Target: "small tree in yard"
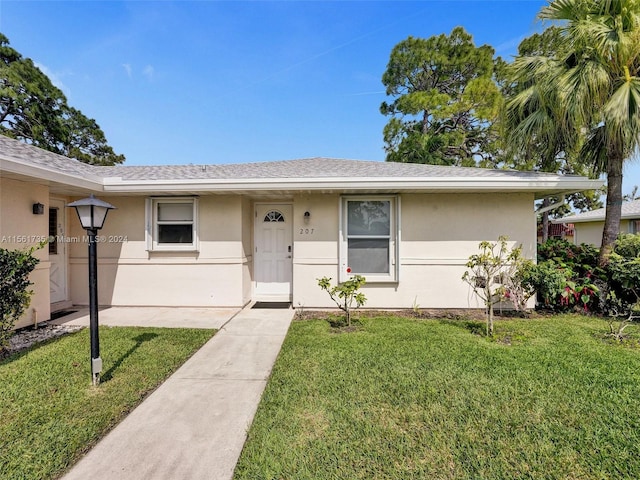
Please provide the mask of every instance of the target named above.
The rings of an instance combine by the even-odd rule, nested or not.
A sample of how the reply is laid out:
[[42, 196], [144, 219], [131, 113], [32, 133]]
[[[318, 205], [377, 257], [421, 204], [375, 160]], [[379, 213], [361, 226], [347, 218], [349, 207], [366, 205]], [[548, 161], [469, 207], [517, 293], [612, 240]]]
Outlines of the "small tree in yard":
[[325, 277], [317, 279], [319, 285], [322, 290], [326, 291], [339, 308], [345, 312], [346, 322], [349, 327], [351, 324], [351, 313], [352, 309], [356, 309], [365, 304], [366, 298], [362, 292], [358, 292], [358, 289], [366, 283], [365, 277], [359, 275], [355, 275], [350, 279], [333, 287], [331, 284], [331, 278]]
[[521, 252], [521, 246], [510, 249], [507, 243], [507, 237], [500, 236], [497, 242], [482, 241], [479, 245], [480, 254], [471, 255], [466, 265], [469, 270], [461, 278], [471, 286], [475, 294], [482, 299], [485, 305], [486, 317], [486, 332], [488, 336], [492, 336], [494, 331], [493, 319], [494, 315], [494, 306], [504, 300], [511, 300], [515, 309], [524, 309], [528, 298], [533, 294], [532, 290], [525, 288], [520, 280], [520, 274], [531, 262], [523, 258]]
[[35, 247], [25, 251], [0, 249], [0, 358], [8, 345], [8, 340], [12, 334], [14, 325], [29, 305], [32, 293], [28, 288], [31, 283], [28, 278], [30, 273], [34, 270], [39, 260], [33, 256]]

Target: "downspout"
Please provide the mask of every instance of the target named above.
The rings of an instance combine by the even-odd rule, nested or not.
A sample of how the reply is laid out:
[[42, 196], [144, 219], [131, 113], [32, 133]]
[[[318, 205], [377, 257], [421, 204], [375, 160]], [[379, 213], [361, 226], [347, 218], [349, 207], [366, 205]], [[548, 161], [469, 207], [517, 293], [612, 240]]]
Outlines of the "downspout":
[[565, 195], [562, 195], [559, 201], [541, 209], [536, 211], [536, 213], [541, 214], [555, 209], [565, 204]]

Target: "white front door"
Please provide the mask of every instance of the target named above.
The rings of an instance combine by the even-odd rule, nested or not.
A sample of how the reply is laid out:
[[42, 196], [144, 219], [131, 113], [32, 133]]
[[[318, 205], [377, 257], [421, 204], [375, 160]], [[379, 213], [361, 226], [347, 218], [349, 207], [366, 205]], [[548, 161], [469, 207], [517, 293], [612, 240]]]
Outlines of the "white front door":
[[61, 241], [65, 234], [65, 203], [61, 200], [50, 199], [49, 212], [49, 234], [50, 240], [48, 245], [50, 265], [50, 304], [67, 301], [67, 260], [66, 243]]
[[255, 204], [254, 251], [255, 256], [254, 265], [254, 300], [269, 301], [291, 301], [292, 266], [293, 249], [292, 238], [292, 204]]

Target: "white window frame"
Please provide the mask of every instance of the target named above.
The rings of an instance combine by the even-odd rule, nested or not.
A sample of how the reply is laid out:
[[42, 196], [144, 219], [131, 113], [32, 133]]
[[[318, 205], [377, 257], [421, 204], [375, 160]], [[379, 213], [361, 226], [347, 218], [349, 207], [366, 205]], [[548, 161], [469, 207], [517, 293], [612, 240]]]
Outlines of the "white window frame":
[[[363, 275], [366, 279], [367, 283], [397, 283], [399, 280], [399, 274], [400, 254], [399, 250], [400, 240], [400, 197], [397, 195], [372, 195], [354, 196], [342, 196], [340, 204], [339, 215], [339, 281], [343, 282], [355, 275]], [[365, 273], [350, 271], [348, 255], [348, 242], [349, 238], [348, 231], [348, 203], [352, 201], [390, 201], [390, 207], [389, 256], [389, 273]], [[379, 234], [370, 238], [382, 238]], [[366, 238], [359, 235], [358, 238]]]
[[640, 234], [640, 219], [630, 219], [628, 225], [628, 227], [629, 233], [634, 234]]
[[[151, 197], [146, 199], [146, 227], [145, 232], [147, 247], [147, 251], [198, 251], [199, 244], [198, 231], [198, 197]], [[192, 243], [159, 243], [158, 222], [158, 205], [168, 203], [192, 203], [193, 213], [193, 221], [181, 223], [184, 224], [192, 224]], [[179, 224], [182, 222], [170, 222], [173, 224]]]

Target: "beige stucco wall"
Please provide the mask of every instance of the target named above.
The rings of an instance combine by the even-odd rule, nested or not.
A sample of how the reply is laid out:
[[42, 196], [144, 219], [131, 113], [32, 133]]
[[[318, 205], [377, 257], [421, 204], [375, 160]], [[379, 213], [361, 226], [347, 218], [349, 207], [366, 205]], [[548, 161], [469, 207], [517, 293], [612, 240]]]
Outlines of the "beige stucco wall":
[[[100, 197], [118, 208], [109, 213], [104, 228], [99, 234], [107, 241], [98, 245], [98, 283], [100, 304], [117, 306], [146, 305], [169, 306], [239, 306], [245, 303], [244, 273], [247, 262], [243, 240], [243, 201], [241, 196], [203, 196], [198, 199], [198, 218], [199, 250], [195, 252], [148, 252], [145, 236], [145, 197], [109, 197], [104, 195]], [[86, 241], [71, 245], [70, 254], [71, 288], [73, 304], [86, 305], [88, 301], [88, 281], [87, 246]], [[85, 234], [77, 221], [72, 223], [72, 236], [81, 237]]]
[[[604, 226], [604, 221], [599, 221], [597, 222], [579, 222], [574, 224], [576, 234], [574, 238], [574, 243], [577, 245], [584, 243], [599, 247], [602, 245], [602, 237]], [[620, 222], [620, 233], [628, 233], [630, 229], [629, 220], [622, 219]]]
[[[482, 306], [461, 278], [470, 255], [477, 253], [479, 242], [486, 240], [495, 241], [499, 235], [507, 235], [512, 243], [522, 244], [524, 256], [534, 259], [536, 250], [536, 227], [533, 209], [533, 196], [529, 194], [406, 194], [400, 196], [401, 206], [400, 210], [399, 281], [394, 283], [367, 284], [363, 290], [368, 299], [366, 306], [374, 308], [409, 308], [415, 305], [424, 308], [478, 308]], [[338, 222], [340, 199], [339, 195], [318, 195], [296, 198], [294, 235], [295, 243], [293, 303], [297, 307], [326, 307], [333, 306], [327, 295], [318, 288], [316, 279], [325, 275], [336, 279], [338, 274]], [[310, 224], [304, 225], [301, 219], [305, 208], [312, 212]], [[313, 234], [304, 234], [306, 228], [313, 228]]]
[[[0, 247], [7, 249], [27, 249], [38, 244], [41, 239], [48, 238], [48, 218], [47, 209], [49, 202], [49, 190], [46, 186], [4, 178], [0, 178]], [[38, 321], [44, 321], [50, 319], [49, 262], [49, 256], [47, 247], [35, 251], [35, 256], [41, 260], [29, 278], [33, 284], [31, 288], [34, 292], [29, 308], [15, 326], [17, 328], [31, 325]], [[44, 215], [33, 215], [32, 210], [33, 203], [40, 203], [45, 205]]]
[[[148, 252], [145, 237], [145, 197], [102, 197], [119, 208], [108, 215], [105, 229], [99, 233], [108, 241], [98, 245], [99, 263], [99, 301], [105, 305], [242, 306], [249, 302], [252, 294], [254, 201], [242, 196], [211, 196], [199, 197], [199, 252]], [[479, 242], [507, 235], [513, 243], [522, 243], [524, 254], [529, 258], [535, 258], [535, 219], [532, 194], [404, 194], [400, 197], [399, 280], [392, 283], [369, 283], [363, 288], [370, 308], [480, 308], [480, 303], [461, 279], [469, 256], [477, 252]], [[317, 284], [317, 277], [328, 276], [337, 279], [339, 254], [339, 217], [341, 196], [337, 194], [307, 194], [293, 196], [293, 303], [296, 308], [323, 308], [335, 306]], [[87, 269], [87, 243], [70, 243], [70, 271], [73, 304], [88, 304]], [[82, 237], [84, 233], [75, 218], [70, 222], [70, 236]], [[306, 210], [312, 214], [309, 223], [303, 221]]]
[[253, 251], [253, 204], [249, 198], [243, 198], [241, 206], [242, 212], [242, 246], [241, 244], [243, 258], [242, 271], [242, 304], [245, 305], [251, 301], [252, 293]]

